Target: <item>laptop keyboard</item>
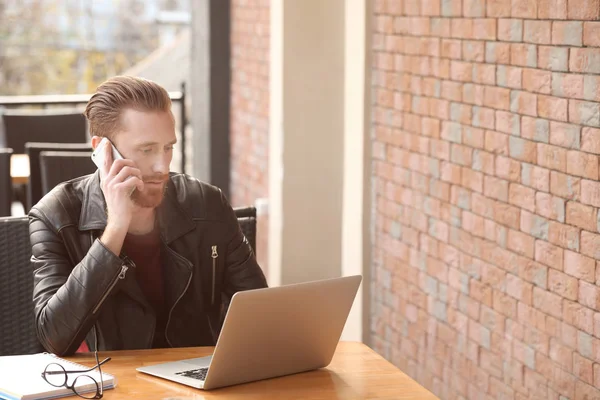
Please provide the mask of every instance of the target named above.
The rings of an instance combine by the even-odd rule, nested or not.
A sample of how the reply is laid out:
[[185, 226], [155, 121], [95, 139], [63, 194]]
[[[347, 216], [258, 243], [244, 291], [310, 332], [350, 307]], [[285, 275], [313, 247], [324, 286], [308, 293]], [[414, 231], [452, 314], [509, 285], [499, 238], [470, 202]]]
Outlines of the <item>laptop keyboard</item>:
[[175, 373], [177, 375], [191, 378], [203, 381], [205, 380], [208, 370], [207, 366], [206, 368], [202, 368], [184, 371]]

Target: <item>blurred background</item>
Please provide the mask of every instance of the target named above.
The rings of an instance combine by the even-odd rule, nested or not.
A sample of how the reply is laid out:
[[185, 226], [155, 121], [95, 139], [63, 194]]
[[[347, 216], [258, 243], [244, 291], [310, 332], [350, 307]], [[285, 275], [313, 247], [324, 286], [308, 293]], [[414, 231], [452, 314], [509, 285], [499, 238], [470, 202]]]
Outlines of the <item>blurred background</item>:
[[147, 77], [167, 87], [173, 100], [179, 143], [172, 167], [221, 187], [235, 207], [255, 206], [258, 224], [256, 255], [272, 286], [344, 275], [362, 274], [364, 279], [342, 338], [366, 343], [442, 399], [600, 399], [600, 197], [600, 2], [596, 0], [107, 0], [0, 0], [0, 108], [3, 120], [0, 147], [14, 149], [0, 152], [0, 193], [12, 193], [3, 214], [23, 215], [40, 196], [62, 180], [51, 171], [83, 171], [89, 167], [70, 157], [66, 168], [54, 150], [87, 151], [85, 128], [78, 113], [98, 84], [117, 73]]

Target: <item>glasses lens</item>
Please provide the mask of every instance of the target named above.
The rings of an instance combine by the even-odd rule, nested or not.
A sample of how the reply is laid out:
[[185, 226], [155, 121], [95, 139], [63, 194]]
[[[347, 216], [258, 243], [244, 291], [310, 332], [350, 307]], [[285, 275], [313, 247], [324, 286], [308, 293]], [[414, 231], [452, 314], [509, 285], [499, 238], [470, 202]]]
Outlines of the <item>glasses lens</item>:
[[75, 393], [79, 396], [85, 398], [90, 399], [94, 399], [98, 392], [99, 387], [97, 383], [94, 379], [87, 375], [79, 375], [75, 380], [73, 384]]
[[44, 377], [47, 382], [52, 385], [57, 387], [61, 387], [65, 385], [67, 377], [65, 370], [60, 364], [52, 363], [47, 366], [44, 372]]

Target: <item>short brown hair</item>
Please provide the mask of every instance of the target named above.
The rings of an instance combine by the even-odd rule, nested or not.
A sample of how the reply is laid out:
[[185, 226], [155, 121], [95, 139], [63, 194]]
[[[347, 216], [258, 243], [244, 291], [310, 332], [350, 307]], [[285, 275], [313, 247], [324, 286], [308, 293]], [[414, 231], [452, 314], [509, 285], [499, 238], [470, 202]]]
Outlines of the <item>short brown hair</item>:
[[116, 76], [102, 83], [87, 104], [84, 114], [89, 122], [90, 136], [105, 136], [110, 137], [118, 130], [121, 114], [127, 108], [143, 111], [162, 111], [171, 113], [171, 102], [168, 92], [160, 85], [152, 81], [143, 78], [130, 76]]

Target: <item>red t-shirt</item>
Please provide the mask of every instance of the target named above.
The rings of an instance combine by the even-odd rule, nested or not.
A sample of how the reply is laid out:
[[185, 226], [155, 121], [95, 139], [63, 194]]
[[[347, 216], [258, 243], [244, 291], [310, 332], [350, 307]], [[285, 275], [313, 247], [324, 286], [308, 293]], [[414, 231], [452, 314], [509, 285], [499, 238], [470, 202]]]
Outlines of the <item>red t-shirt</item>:
[[[167, 311], [165, 306], [163, 269], [160, 256], [161, 244], [158, 226], [156, 226], [154, 230], [147, 234], [139, 235], [127, 234], [122, 249], [122, 253], [131, 259], [136, 264], [135, 273], [138, 284], [149, 303], [153, 307], [157, 319], [155, 333], [152, 348], [163, 348], [168, 347], [165, 337], [165, 331], [167, 316]], [[86, 352], [89, 350], [85, 340], [76, 352]]]

